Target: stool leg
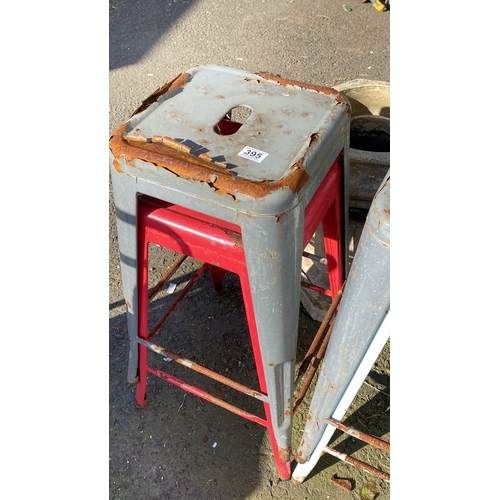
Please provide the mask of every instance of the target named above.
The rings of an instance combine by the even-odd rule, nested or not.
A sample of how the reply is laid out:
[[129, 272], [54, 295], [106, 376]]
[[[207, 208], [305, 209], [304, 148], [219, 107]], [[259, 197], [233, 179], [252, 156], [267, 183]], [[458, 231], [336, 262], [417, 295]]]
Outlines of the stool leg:
[[[146, 229], [139, 227], [137, 233], [137, 274], [138, 294], [138, 337], [146, 339], [148, 335], [148, 308], [149, 304], [148, 297], [148, 242], [146, 234]], [[136, 389], [136, 405], [139, 407], [144, 407], [146, 403], [147, 365], [148, 348], [140, 343], [138, 346], [138, 370], [139, 380]]]
[[146, 394], [147, 376], [147, 361], [148, 347], [141, 345], [138, 346], [139, 377], [139, 381], [136, 386], [135, 401], [137, 406], [141, 408], [145, 406], [147, 402]]
[[[269, 423], [272, 427], [277, 447], [277, 461], [289, 462], [291, 458], [291, 448], [293, 397], [293, 382], [295, 366], [300, 297], [300, 271], [302, 248], [303, 211], [297, 209], [287, 213], [279, 218], [270, 217], [262, 218], [256, 225], [242, 223], [242, 233], [248, 276], [241, 279], [245, 303], [261, 389], [269, 398]], [[259, 352], [262, 359], [257, 358]]]
[[[260, 389], [263, 393], [267, 393], [266, 372], [263, 367], [261, 349], [255, 319], [253, 304], [248, 276], [243, 270], [239, 275], [241, 284], [245, 307], [256, 367], [258, 375]], [[264, 403], [264, 407], [272, 451], [280, 479], [288, 480], [291, 476], [291, 463], [288, 455], [284, 455], [283, 451], [279, 448], [274, 429], [273, 421], [275, 420], [269, 403]]]
[[342, 285], [345, 279], [344, 272], [344, 260], [343, 249], [344, 243], [343, 241], [342, 220], [341, 216], [342, 212], [342, 201], [341, 194], [339, 191], [322, 222], [324, 238], [325, 253], [327, 260], [328, 273], [332, 297], [334, 297]]
[[226, 270], [214, 265], [209, 265], [210, 275], [211, 280], [213, 289], [216, 294], [219, 294], [223, 292], [224, 283], [226, 272]]
[[129, 339], [129, 354], [127, 376], [128, 383], [136, 384], [138, 380], [138, 354], [137, 333], [138, 329], [137, 318], [137, 296], [136, 292], [137, 284], [137, 274], [136, 261], [137, 257], [136, 204], [136, 197], [135, 184], [117, 172], [115, 168], [111, 168], [116, 217], [120, 256], [120, 262], [122, 278], [122, 287], [126, 308], [127, 324]]
[[[272, 425], [269, 425], [268, 428], [270, 439], [271, 446], [275, 462], [278, 472], [279, 478], [285, 480], [290, 479], [291, 475], [291, 461], [282, 459], [280, 451]], [[272, 422], [272, 417], [269, 405], [270, 404], [264, 403], [266, 418], [267, 422]]]
[[[341, 399], [333, 411], [331, 418], [336, 420], [341, 421], [371, 369], [390, 336], [390, 329], [389, 324], [390, 314], [387, 314], [382, 324], [379, 328], [374, 339], [370, 345]], [[328, 424], [321, 438], [308, 459], [305, 463], [298, 463], [295, 468], [292, 477], [292, 483], [299, 484], [303, 482], [314, 468], [324, 452], [324, 448], [328, 445], [336, 429]], [[324, 380], [321, 372], [316, 387], [321, 387]]]
[[324, 358], [322, 367], [311, 403], [301, 443], [296, 453], [297, 462], [302, 463], [306, 462], [318, 444], [327, 425], [324, 418], [330, 417], [348, 388], [350, 382], [362, 363], [363, 359], [373, 342], [390, 306], [390, 264], [389, 181], [387, 176], [373, 201], [365, 223], [343, 294], [329, 343]]
[[305, 480], [309, 474], [314, 468], [324, 452], [324, 448], [328, 445], [336, 429], [332, 426], [328, 424], [318, 444], [311, 454], [308, 460], [304, 464], [297, 463], [292, 476], [292, 482], [295, 484], [300, 484], [305, 481]]

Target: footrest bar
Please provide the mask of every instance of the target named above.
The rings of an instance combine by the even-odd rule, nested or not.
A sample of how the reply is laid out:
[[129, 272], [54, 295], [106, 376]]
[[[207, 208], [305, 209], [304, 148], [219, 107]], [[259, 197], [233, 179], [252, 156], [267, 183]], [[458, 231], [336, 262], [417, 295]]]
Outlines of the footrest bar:
[[160, 370], [155, 370], [149, 367], [146, 367], [147, 371], [163, 380], [176, 386], [190, 393], [215, 404], [225, 409], [246, 419], [257, 423], [269, 429], [269, 424], [265, 420], [223, 400], [187, 383], [182, 380]]
[[174, 352], [142, 339], [139, 339], [139, 343], [147, 347], [151, 350], [155, 352], [163, 355], [190, 369], [219, 382], [237, 391], [265, 402], [269, 402], [269, 398], [262, 393], [235, 381], [205, 366], [190, 360]]
[[390, 482], [390, 475], [366, 463], [356, 459], [354, 457], [341, 453], [334, 449], [330, 448], [327, 445], [323, 450], [327, 453], [341, 460], [354, 466], [359, 469], [363, 470], [385, 481]]
[[149, 291], [148, 296], [148, 300], [152, 299], [170, 278], [177, 270], [187, 257], [187, 255], [181, 254], [175, 262], [168, 269], [160, 279], [156, 285]]
[[336, 420], [327, 417], [326, 421], [327, 423], [336, 427], [341, 431], [346, 433], [349, 435], [386, 452], [390, 453], [390, 443], [374, 436], [355, 429], [347, 426]]

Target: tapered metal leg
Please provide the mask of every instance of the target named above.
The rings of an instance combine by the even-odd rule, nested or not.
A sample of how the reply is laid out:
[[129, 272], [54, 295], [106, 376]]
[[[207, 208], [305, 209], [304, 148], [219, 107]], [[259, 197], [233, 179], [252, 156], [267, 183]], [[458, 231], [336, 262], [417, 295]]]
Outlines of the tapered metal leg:
[[331, 417], [360, 367], [390, 307], [390, 270], [389, 266], [390, 248], [390, 172], [388, 172], [372, 203], [346, 284], [335, 323], [312, 400], [302, 441], [296, 453], [297, 463], [305, 463], [318, 446], [327, 427], [325, 419]]

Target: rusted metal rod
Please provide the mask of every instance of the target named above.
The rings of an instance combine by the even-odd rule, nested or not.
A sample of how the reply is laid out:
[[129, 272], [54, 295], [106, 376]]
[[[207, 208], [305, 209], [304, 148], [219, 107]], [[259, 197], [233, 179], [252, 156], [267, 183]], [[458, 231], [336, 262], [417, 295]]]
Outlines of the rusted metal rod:
[[149, 291], [148, 296], [148, 300], [151, 300], [158, 292], [162, 288], [166, 282], [177, 270], [187, 257], [187, 255], [181, 254], [176, 261], [172, 264], [154, 287]]
[[344, 283], [337, 293], [332, 303], [327, 311], [323, 320], [300, 366], [297, 372], [295, 384], [297, 388], [298, 383], [307, 370], [312, 360], [314, 353], [316, 350], [337, 308], [340, 301], [345, 283]]
[[149, 340], [155, 336], [158, 332], [161, 327], [173, 312], [191, 288], [201, 276], [204, 271], [208, 268], [208, 264], [206, 263], [201, 266], [193, 277], [186, 285], [175, 302], [171, 306], [158, 321], [153, 328], [148, 334], [147, 340]]
[[357, 459], [351, 456], [341, 453], [334, 449], [325, 446], [324, 451], [337, 458], [375, 476], [390, 483], [390, 475], [385, 472]]
[[308, 372], [295, 401], [293, 415], [295, 415], [302, 402], [323, 357], [324, 357], [333, 328], [335, 321], [335, 317], [332, 322], [313, 362]]
[[161, 354], [186, 367], [228, 386], [235, 390], [265, 402], [269, 402], [269, 398], [262, 393], [233, 380], [200, 364], [186, 358], [174, 352], [142, 339], [138, 342], [155, 352]]
[[185, 382], [162, 371], [153, 369], [148, 366], [146, 366], [147, 371], [166, 381], [188, 392], [213, 403], [225, 409], [246, 419], [257, 423], [265, 427], [268, 427], [267, 422], [263, 419], [231, 404], [196, 387], [190, 385]]
[[338, 421], [327, 417], [326, 421], [340, 430], [360, 440], [376, 447], [386, 452], [390, 453], [390, 443], [374, 436], [369, 434], [364, 433], [353, 428], [345, 425]]

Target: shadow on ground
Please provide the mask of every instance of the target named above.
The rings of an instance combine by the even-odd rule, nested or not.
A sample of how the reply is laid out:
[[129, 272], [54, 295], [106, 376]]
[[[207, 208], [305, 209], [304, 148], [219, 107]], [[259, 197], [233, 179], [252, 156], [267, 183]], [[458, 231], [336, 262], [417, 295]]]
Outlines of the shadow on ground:
[[134, 64], [141, 60], [165, 32], [169, 30], [198, 0], [193, 0], [180, 2], [176, 0], [162, 2], [154, 0], [145, 0], [138, 2], [131, 2], [123, 0], [110, 0], [109, 5], [110, 10], [109, 23], [109, 69], [111, 70]]
[[[153, 376], [148, 377], [148, 403], [143, 409], [136, 408], [134, 401], [135, 388], [127, 384], [128, 337], [123, 300], [111, 302], [110, 339], [110, 499], [167, 499], [174, 498], [233, 499], [256, 498], [253, 494], [265, 490], [279, 498], [279, 491], [293, 498], [306, 498], [309, 492], [314, 493], [318, 479], [326, 489], [333, 488], [324, 479], [331, 476], [338, 460], [324, 455], [303, 485], [296, 485], [278, 479], [266, 429], [188, 393]], [[227, 273], [224, 293], [218, 296], [213, 293], [208, 273], [204, 273], [163, 327], [155, 342], [251, 387], [258, 388], [255, 368], [238, 276]], [[360, 397], [368, 397], [345, 422], [361, 430], [381, 437], [389, 432], [388, 397], [389, 377], [372, 370], [370, 375], [373, 386], [380, 387], [372, 396], [360, 393]], [[253, 413], [263, 417], [262, 405], [259, 401], [225, 387], [155, 353], [149, 353], [150, 364]], [[299, 327], [298, 360], [303, 357], [319, 326], [301, 307]], [[173, 261], [172, 253], [153, 245], [150, 254], [150, 278], [153, 283], [163, 274], [166, 265]], [[188, 258], [171, 281], [176, 282], [179, 292], [195, 271], [198, 262]], [[366, 445], [349, 437], [340, 438], [334, 434], [334, 445], [339, 451], [350, 454], [362, 451]], [[174, 296], [162, 292], [151, 304], [151, 325], [155, 323]], [[298, 445], [310, 402], [310, 394], [304, 401], [294, 424], [294, 447]]]

